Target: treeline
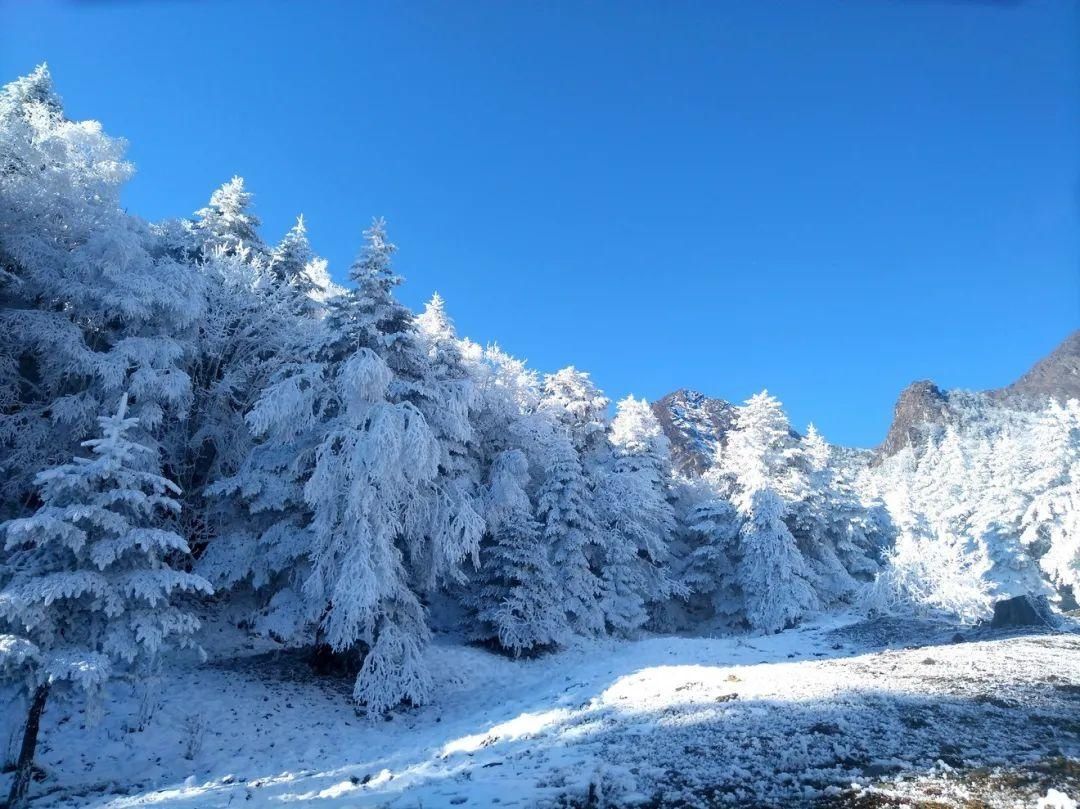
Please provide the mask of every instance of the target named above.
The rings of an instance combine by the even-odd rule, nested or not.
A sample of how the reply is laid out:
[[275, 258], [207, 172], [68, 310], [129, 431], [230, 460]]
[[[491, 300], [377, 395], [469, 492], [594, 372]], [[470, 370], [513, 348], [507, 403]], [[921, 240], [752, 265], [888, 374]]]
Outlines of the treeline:
[[[745, 403], [706, 475], [687, 479], [672, 473], [667, 440], [649, 404], [629, 396], [613, 408], [585, 373], [572, 367], [542, 376], [500, 349], [460, 338], [438, 295], [417, 315], [398, 301], [393, 245], [381, 220], [368, 227], [344, 288], [334, 284], [308, 242], [302, 219], [277, 244], [264, 243], [249, 193], [239, 178], [226, 183], [190, 218], [150, 224], [122, 210], [118, 194], [132, 171], [121, 145], [92, 122], [69, 121], [43, 67], [3, 88], [0, 103], [0, 510], [5, 545], [0, 562], [0, 664], [38, 689], [68, 683], [94, 689], [112, 675], [159, 663], [167, 646], [193, 642], [198, 608], [243, 608], [252, 630], [357, 667], [355, 698], [373, 714], [432, 696], [424, 649], [437, 626], [512, 655], [538, 654], [584, 637], [703, 627], [779, 631], [824, 608], [875, 603], [877, 609], [941, 609], [969, 617], [968, 602], [959, 610], [914, 562], [932, 558], [918, 542], [952, 538], [959, 524], [942, 519], [952, 486], [968, 475], [945, 442], [872, 470], [865, 455], [832, 448], [815, 430], [793, 433], [778, 401], [764, 392]], [[1075, 518], [1076, 409], [1041, 441], [1048, 449], [1009, 478], [994, 477], [986, 455], [986, 486], [1018, 486], [1025, 499], [983, 539], [989, 566], [956, 574], [981, 577], [1003, 566], [1031, 571], [1040, 591], [1074, 582], [1076, 530], [1056, 527]], [[1038, 491], [1018, 480], [1034, 468], [1046, 482]]]
[[[453, 606], [463, 634], [518, 656], [555, 648], [576, 636], [623, 635], [705, 619], [775, 631], [826, 605], [853, 598], [857, 582], [871, 578], [885, 536], [881, 509], [866, 508], [819, 435], [794, 436], [777, 402], [763, 393], [747, 405], [721, 462], [704, 482], [673, 478], [667, 442], [648, 403], [630, 397], [614, 409], [586, 374], [571, 367], [542, 377], [503, 351], [459, 338], [438, 295], [417, 316], [395, 299], [394, 247], [381, 220], [369, 227], [345, 288], [335, 286], [308, 242], [302, 220], [274, 246], [263, 242], [250, 195], [239, 178], [224, 184], [192, 218], [149, 224], [123, 211], [118, 194], [133, 168], [123, 160], [123, 145], [92, 123], [67, 120], [44, 67], [4, 88], [0, 104], [0, 303], [0, 444], [3, 448], [0, 510], [8, 517], [0, 609], [20, 660], [62, 681], [93, 657], [99, 670], [157, 655], [167, 640], [192, 634], [191, 594], [215, 589], [217, 599], [250, 605], [253, 629], [356, 661], [356, 699], [376, 712], [430, 697], [424, 654], [434, 610]], [[132, 571], [172, 571], [156, 587], [131, 587]], [[113, 648], [110, 632], [136, 618], [143, 623]], [[55, 630], [63, 622], [86, 625], [75, 636]], [[56, 476], [77, 480], [60, 493]], [[96, 454], [110, 446], [111, 467]]]

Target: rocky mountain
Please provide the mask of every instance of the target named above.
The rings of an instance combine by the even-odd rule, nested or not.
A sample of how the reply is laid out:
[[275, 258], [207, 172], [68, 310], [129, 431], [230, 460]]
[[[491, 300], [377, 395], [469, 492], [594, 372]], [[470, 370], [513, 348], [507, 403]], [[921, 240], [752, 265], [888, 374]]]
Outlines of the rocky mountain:
[[1029, 400], [1039, 400], [1051, 397], [1063, 401], [1075, 398], [1080, 399], [1080, 329], [1070, 335], [1053, 351], [1046, 357], [1038, 361], [1030, 370], [1009, 386], [990, 392], [992, 397], [1005, 399], [1019, 398]]
[[712, 398], [694, 390], [680, 389], [669, 394], [651, 405], [671, 445], [672, 461], [677, 472], [688, 475], [699, 475], [708, 467], [718, 445], [732, 427], [738, 407], [724, 400]]
[[878, 457], [889, 457], [907, 446], [918, 445], [928, 426], [945, 425], [959, 418], [961, 409], [971, 409], [973, 397], [983, 398], [983, 406], [995, 405], [1020, 410], [1041, 406], [1050, 398], [1062, 401], [1080, 397], [1080, 329], [1070, 335], [1046, 357], [1035, 363], [1031, 369], [1010, 385], [978, 394], [942, 390], [929, 380], [914, 382], [902, 391], [895, 406], [893, 420], [885, 439], [877, 451]]
[[[1049, 398], [1064, 400], [1080, 397], [1080, 329], [1070, 335], [1053, 351], [1012, 384], [998, 389], [977, 393], [943, 390], [929, 380], [915, 381], [902, 391], [894, 408], [893, 420], [885, 439], [875, 452], [878, 459], [893, 455], [905, 447], [920, 444], [929, 430], [989, 408], [1005, 407], [1020, 410], [1040, 406]], [[652, 407], [671, 444], [672, 459], [677, 472], [689, 475], [700, 475], [709, 465], [718, 444], [723, 444], [726, 433], [732, 428], [739, 407], [722, 399], [711, 398], [697, 391], [682, 388], [653, 403]]]
[[883, 457], [891, 456], [907, 446], [918, 444], [927, 424], [944, 425], [956, 417], [956, 409], [950, 406], [949, 394], [928, 380], [921, 380], [911, 384], [902, 391], [894, 408], [894, 416], [886, 437], [878, 449], [878, 454]]

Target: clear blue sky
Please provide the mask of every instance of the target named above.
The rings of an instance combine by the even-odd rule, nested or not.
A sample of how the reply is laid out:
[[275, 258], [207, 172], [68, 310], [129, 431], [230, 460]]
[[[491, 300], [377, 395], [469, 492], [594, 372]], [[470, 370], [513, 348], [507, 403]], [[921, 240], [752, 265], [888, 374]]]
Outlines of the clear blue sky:
[[234, 173], [247, 178], [271, 242], [303, 211], [315, 246], [342, 278], [372, 215], [387, 217], [407, 282], [401, 297], [415, 307], [438, 289], [464, 335], [498, 343], [545, 371], [571, 363], [588, 370], [609, 394], [657, 397], [682, 385], [737, 401], [766, 386], [784, 401], [798, 429], [812, 420], [834, 441], [870, 446], [882, 439], [897, 392], [913, 379], [930, 377], [947, 387], [986, 388], [1008, 383], [1080, 323], [1080, 19], [1072, 0], [1005, 2], [906, 0], [726, 0], [715, 2], [221, 2], [0, 2], [0, 66], [4, 82], [47, 59], [71, 117], [100, 119], [108, 132], [128, 138], [139, 171], [124, 197], [130, 209], [150, 219], [189, 214]]

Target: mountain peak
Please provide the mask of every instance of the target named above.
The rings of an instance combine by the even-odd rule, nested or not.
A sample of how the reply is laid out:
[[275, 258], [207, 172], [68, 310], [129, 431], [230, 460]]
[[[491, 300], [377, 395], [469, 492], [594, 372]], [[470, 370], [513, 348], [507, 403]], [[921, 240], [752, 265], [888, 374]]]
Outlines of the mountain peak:
[[713, 458], [718, 444], [722, 443], [726, 434], [733, 427], [737, 407], [722, 399], [711, 398], [696, 390], [683, 388], [672, 392], [651, 405], [670, 444], [673, 466], [677, 472], [689, 475], [699, 475], [707, 469]]
[[[986, 402], [1018, 410], [1040, 407], [1050, 399], [1065, 400], [1080, 397], [1080, 329], [1072, 333], [1048, 355], [1034, 364], [1031, 369], [1010, 385], [985, 392]], [[893, 421], [885, 439], [878, 449], [878, 458], [892, 455], [907, 446], [920, 445], [925, 425], [945, 425], [958, 417], [954, 404], [950, 402], [950, 394], [927, 379], [911, 383], [902, 391], [895, 406]]]
[[1034, 364], [1031, 369], [1013, 383], [1003, 388], [991, 392], [992, 396], [1003, 398], [1021, 397], [1028, 400], [1035, 399], [1052, 398], [1062, 401], [1075, 398], [1080, 399], [1080, 329], [1072, 333], [1056, 348], [1048, 355]]

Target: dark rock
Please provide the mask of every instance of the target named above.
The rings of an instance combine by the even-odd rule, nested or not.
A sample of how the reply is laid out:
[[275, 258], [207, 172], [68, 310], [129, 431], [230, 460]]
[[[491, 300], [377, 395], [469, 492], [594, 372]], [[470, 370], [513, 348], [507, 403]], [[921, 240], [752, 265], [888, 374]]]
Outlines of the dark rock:
[[922, 444], [928, 426], [948, 424], [954, 417], [953, 411], [949, 408], [948, 395], [929, 380], [922, 380], [911, 384], [901, 392], [894, 409], [893, 420], [886, 437], [879, 449], [880, 456], [890, 456], [909, 446], [918, 446]]
[[733, 428], [738, 408], [727, 401], [708, 397], [697, 391], [681, 389], [669, 394], [652, 404], [652, 408], [671, 446], [671, 460], [676, 471], [688, 475], [700, 475], [710, 466], [718, 445], [723, 444], [727, 433]]
[[897, 772], [902, 769], [899, 765], [890, 762], [876, 761], [867, 765], [862, 769], [865, 776], [873, 778], [880, 778], [891, 774]]
[[1054, 627], [1056, 623], [1045, 597], [1034, 597], [1023, 595], [996, 602], [994, 606], [994, 614], [991, 623], [991, 628], [1026, 627]]
[[1035, 363], [1030, 370], [1009, 386], [990, 392], [992, 397], [1005, 399], [1016, 398], [1045, 400], [1050, 397], [1062, 402], [1075, 398], [1080, 398], [1080, 329], [1071, 334], [1047, 356]]

